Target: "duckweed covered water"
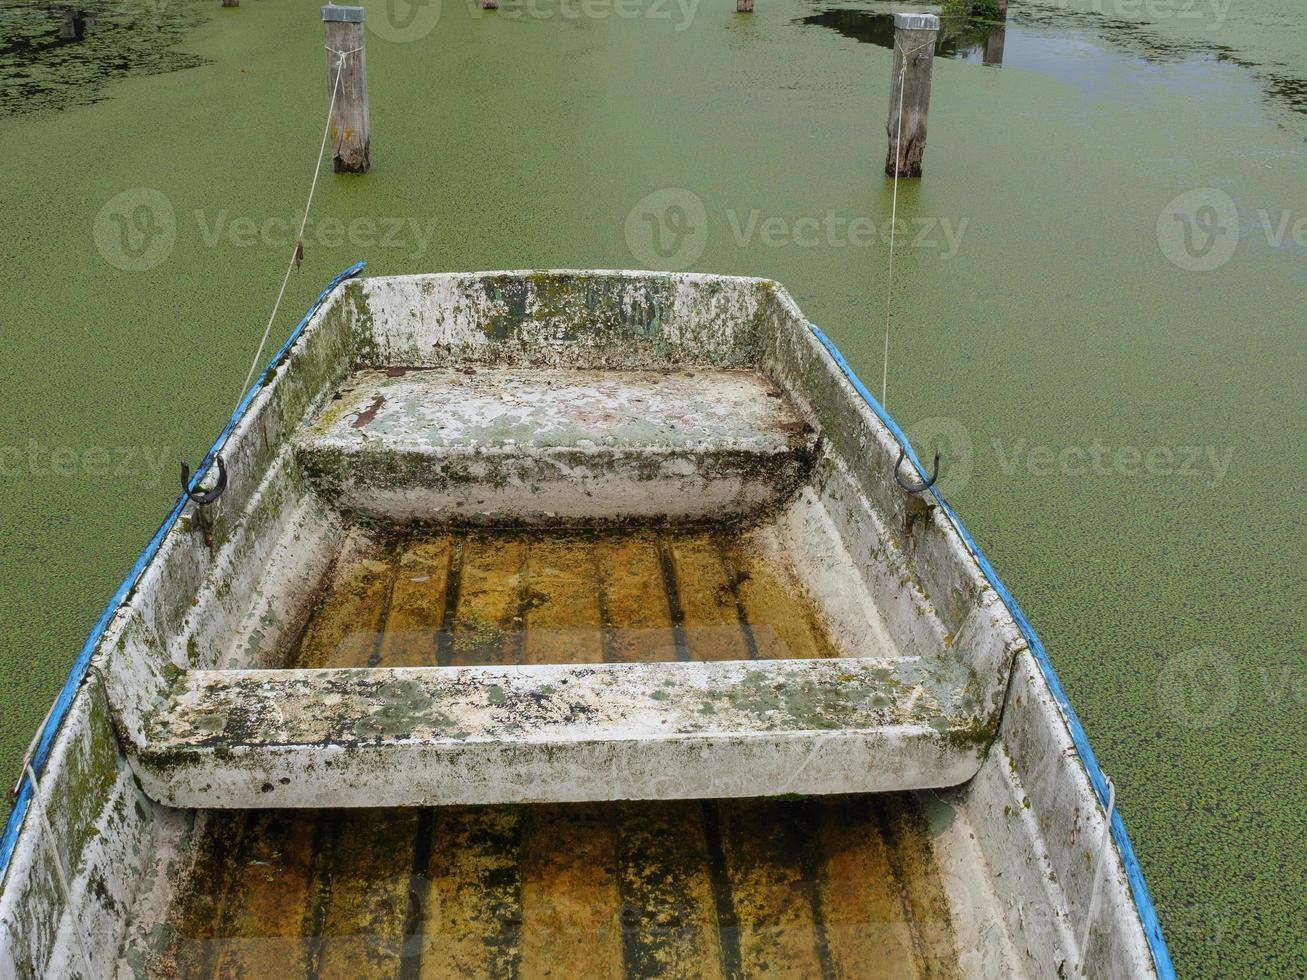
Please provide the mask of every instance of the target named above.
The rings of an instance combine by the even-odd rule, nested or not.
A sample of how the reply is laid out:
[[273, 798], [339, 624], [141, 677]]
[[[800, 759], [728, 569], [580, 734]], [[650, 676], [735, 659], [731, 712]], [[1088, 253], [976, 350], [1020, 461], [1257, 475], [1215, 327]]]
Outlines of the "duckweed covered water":
[[[1302, 515], [1307, 359], [1301, 316], [1307, 252], [1293, 230], [1307, 215], [1307, 119], [1298, 109], [1307, 73], [1307, 23], [1296, 0], [1250, 0], [1220, 20], [1104, 13], [1100, 0], [1015, 5], [1011, 31], [1055, 38], [1056, 64], [1022, 60], [1009, 42], [1002, 69], [944, 59], [938, 62], [924, 181], [901, 187], [888, 404], [923, 450], [944, 450], [944, 486], [1041, 632], [1118, 793], [1183, 976], [1303, 975], [1307, 970], [1303, 844], [1306, 834], [1307, 611], [1300, 599], [1307, 544]], [[507, 0], [494, 16], [447, 1], [436, 23], [391, 24], [369, 3], [374, 172], [361, 179], [323, 174], [302, 270], [295, 274], [273, 340], [283, 337], [327, 278], [361, 256], [374, 274], [492, 268], [675, 266], [780, 279], [868, 380], [880, 376], [890, 187], [881, 178], [890, 52], [805, 19], [828, 10], [885, 6], [762, 0], [750, 18], [725, 3], [665, 4], [639, 18]], [[237, 10], [200, 6], [203, 19], [171, 53], [194, 67], [155, 75], [93, 67], [93, 105], [73, 95], [5, 118], [0, 367], [10, 389], [0, 427], [0, 651], [7, 705], [0, 717], [0, 770], [11, 774], [93, 619], [176, 495], [178, 460], [199, 460], [234, 402], [293, 242], [327, 98], [318, 8], [250, 0]], [[1196, 191], [1215, 222], [1184, 228], [1167, 208], [1179, 194]], [[1174, 52], [1150, 59], [1139, 38]]]

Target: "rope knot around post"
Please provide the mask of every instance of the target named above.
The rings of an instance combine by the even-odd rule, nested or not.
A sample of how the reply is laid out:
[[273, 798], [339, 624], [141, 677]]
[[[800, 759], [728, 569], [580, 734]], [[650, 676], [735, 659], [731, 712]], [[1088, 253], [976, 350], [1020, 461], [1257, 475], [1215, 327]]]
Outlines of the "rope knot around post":
[[327, 51], [337, 56], [336, 69], [338, 72], [343, 71], [346, 60], [349, 56], [362, 50], [362, 48], [355, 48], [344, 51], [338, 50], [327, 45], [325, 47]]
[[325, 44], [327, 55], [327, 80], [330, 105], [329, 131], [332, 142], [333, 170], [338, 173], [366, 173], [370, 168], [370, 125], [364, 40], [364, 9], [360, 6], [343, 6], [329, 3], [320, 9], [325, 28]]

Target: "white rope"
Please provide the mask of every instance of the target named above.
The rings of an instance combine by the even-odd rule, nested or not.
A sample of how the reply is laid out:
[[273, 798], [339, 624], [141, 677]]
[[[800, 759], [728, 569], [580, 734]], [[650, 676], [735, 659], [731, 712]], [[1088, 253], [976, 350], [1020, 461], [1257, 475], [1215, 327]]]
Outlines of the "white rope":
[[1106, 818], [1099, 858], [1096, 865], [1091, 893], [1090, 904], [1080, 940], [1078, 953], [1083, 964], [1086, 960], [1088, 943], [1092, 926], [1097, 914], [1100, 894], [1100, 885], [1104, 866], [1107, 862], [1108, 853], [1112, 840], [1112, 825], [1115, 803], [1115, 788], [1110, 778], [1104, 774], [1109, 793], [1106, 811]]
[[[902, 110], [904, 98], [907, 62], [907, 56], [904, 52], [899, 81], [900, 90], [896, 118], [896, 133], [891, 220], [891, 235], [889, 245], [889, 263], [886, 296], [886, 317], [884, 339], [881, 406], [887, 410], [887, 381], [892, 299], [892, 290], [895, 248], [897, 203], [901, 149]], [[897, 50], [902, 51], [896, 37], [895, 46]]]
[[[14, 786], [8, 793], [8, 797], [11, 802], [15, 801], [20, 792], [25, 774], [30, 768], [30, 762], [34, 756], [39, 742], [53, 714], [58, 703], [56, 698], [51, 704], [43, 720], [36, 730], [24, 756], [18, 779]], [[35, 783], [32, 787], [35, 791]]]
[[334, 107], [346, 58], [363, 49], [360, 47], [341, 52], [327, 45], [326, 49], [337, 56], [337, 70], [331, 94], [327, 119], [322, 138], [320, 149], [297, 238], [279, 291], [270, 316], [236, 402], [237, 408], [245, 395], [261, 361], [261, 357], [284, 295], [291, 272], [301, 254], [302, 241], [316, 188], [328, 139]]
[[906, 71], [910, 57], [926, 47], [935, 44], [933, 39], [909, 51], [904, 51], [895, 37], [895, 49], [903, 54], [899, 83], [900, 89], [896, 121], [896, 130], [891, 221], [891, 236], [889, 244], [889, 264], [886, 295], [886, 319], [884, 339], [881, 406], [887, 409], [887, 386], [890, 331], [896, 228], [897, 222], [897, 203], [901, 154], [902, 113], [906, 83]]
[[82, 932], [81, 921], [72, 906], [68, 877], [58, 850], [58, 843], [40, 797], [35, 776], [28, 761], [24, 767], [32, 788], [32, 802], [39, 814], [56, 871], [71, 929], [75, 935], [85, 977], [90, 980], [95, 976], [91, 966], [92, 962], [85, 937]]

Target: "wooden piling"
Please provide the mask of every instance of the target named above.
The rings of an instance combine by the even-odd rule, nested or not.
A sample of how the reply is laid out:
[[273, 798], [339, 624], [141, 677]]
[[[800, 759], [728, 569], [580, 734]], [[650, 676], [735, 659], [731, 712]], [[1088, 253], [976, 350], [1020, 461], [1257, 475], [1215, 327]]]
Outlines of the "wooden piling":
[[239, 0], [222, 0], [222, 7], [226, 8], [231, 7], [239, 7]]
[[939, 29], [939, 19], [936, 15], [916, 13], [895, 13], [895, 40], [890, 103], [887, 130], [889, 142], [885, 171], [888, 176], [920, 177], [927, 134], [927, 121], [935, 45]]
[[340, 6], [329, 4], [322, 7], [321, 15], [325, 26], [328, 100], [334, 98], [329, 131], [332, 146], [333, 168], [336, 173], [364, 173], [370, 169], [370, 129], [364, 42], [364, 9], [360, 6]]
[[61, 17], [59, 35], [60, 40], [67, 41], [79, 41], [83, 39], [84, 29], [84, 22], [79, 12], [73, 8], [64, 7], [56, 9]]
[[754, 9], [754, 0], [737, 0], [736, 8], [737, 12], [752, 12]]
[[989, 32], [986, 37], [983, 48], [982, 57], [982, 63], [987, 66], [999, 66], [1003, 64], [1006, 28], [1000, 27]]

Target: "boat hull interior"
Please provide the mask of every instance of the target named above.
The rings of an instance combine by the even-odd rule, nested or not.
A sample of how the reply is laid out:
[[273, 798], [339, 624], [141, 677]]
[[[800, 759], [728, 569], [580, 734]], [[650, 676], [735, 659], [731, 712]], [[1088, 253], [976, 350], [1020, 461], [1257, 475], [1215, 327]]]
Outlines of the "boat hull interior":
[[53, 831], [29, 817], [0, 894], [0, 974], [77, 975], [89, 947], [122, 975], [258, 976], [273, 962], [284, 976], [547, 976], [570, 970], [605, 976], [1149, 976], [1152, 966], [1125, 876], [1066, 726], [1017, 625], [947, 513], [901, 485], [923, 477], [782, 288], [768, 280], [626, 272], [506, 272], [349, 280], [332, 291], [264, 379], [220, 450], [229, 481], [214, 504], [186, 506], [105, 634], [55, 746], [33, 810]]

